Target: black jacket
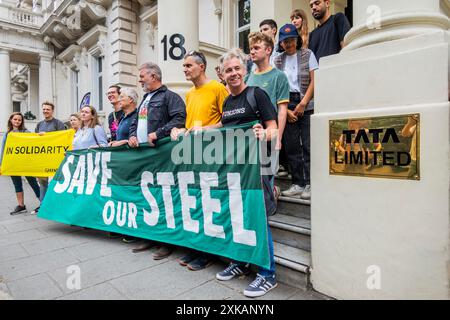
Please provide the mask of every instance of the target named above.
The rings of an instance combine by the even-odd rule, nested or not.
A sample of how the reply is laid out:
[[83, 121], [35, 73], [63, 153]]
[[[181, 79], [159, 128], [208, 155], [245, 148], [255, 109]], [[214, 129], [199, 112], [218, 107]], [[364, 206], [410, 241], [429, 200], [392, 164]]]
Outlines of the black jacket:
[[[164, 85], [156, 90], [156, 91], [150, 100], [147, 104], [148, 111], [147, 116], [147, 134], [155, 132], [158, 139], [168, 136], [174, 127], [180, 128], [184, 128], [186, 117], [186, 107], [184, 102], [179, 95], [171, 91]], [[149, 93], [144, 95], [141, 103], [138, 108], [138, 111], [130, 126], [130, 137], [137, 136], [137, 131], [139, 112], [145, 101], [147, 96]]]

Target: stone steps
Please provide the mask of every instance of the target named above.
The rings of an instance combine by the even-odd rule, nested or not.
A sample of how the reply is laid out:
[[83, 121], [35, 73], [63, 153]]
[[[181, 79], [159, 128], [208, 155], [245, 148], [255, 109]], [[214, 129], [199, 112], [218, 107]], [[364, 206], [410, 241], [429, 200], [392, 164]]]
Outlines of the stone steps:
[[[271, 228], [274, 245], [274, 250], [275, 260], [277, 264], [277, 276], [279, 281], [290, 285], [296, 287], [305, 289], [309, 287], [309, 270], [311, 263], [311, 244], [310, 239], [311, 231], [310, 208], [310, 201], [292, 197], [280, 197], [278, 200], [278, 208], [277, 213], [269, 218], [269, 224]], [[276, 178], [276, 185], [285, 190], [289, 188], [291, 182], [289, 178]]]

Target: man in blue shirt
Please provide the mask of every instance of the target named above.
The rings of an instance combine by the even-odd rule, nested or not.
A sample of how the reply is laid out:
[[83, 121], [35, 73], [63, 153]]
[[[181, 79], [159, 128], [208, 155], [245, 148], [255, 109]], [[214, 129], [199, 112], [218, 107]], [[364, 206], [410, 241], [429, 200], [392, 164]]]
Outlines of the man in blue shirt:
[[137, 113], [137, 109], [138, 95], [135, 89], [127, 88], [123, 88], [119, 97], [119, 101], [121, 109], [124, 113], [124, 114], [118, 126], [116, 133], [116, 141], [110, 142], [110, 146], [118, 146], [123, 145], [128, 143], [129, 136], [130, 132], [130, 126]]

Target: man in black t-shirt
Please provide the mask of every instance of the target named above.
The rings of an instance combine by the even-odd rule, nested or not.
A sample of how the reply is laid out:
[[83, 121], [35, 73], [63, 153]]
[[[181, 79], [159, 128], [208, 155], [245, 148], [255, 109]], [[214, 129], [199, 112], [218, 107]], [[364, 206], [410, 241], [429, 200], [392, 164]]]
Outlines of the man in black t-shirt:
[[[254, 125], [253, 130], [256, 137], [261, 140], [272, 141], [276, 141], [278, 132], [277, 123], [277, 115], [275, 110], [269, 97], [265, 91], [257, 87], [247, 87], [244, 81], [246, 70], [245, 55], [238, 49], [233, 49], [226, 53], [222, 58], [221, 70], [225, 80], [230, 90], [230, 95], [225, 101], [223, 107], [222, 119], [220, 123], [210, 127], [231, 126], [257, 121], [261, 122]], [[244, 295], [248, 297], [258, 297], [263, 295], [277, 286], [277, 281], [275, 273], [275, 263], [272, 237], [269, 224], [267, 224], [270, 265], [270, 269], [259, 268], [256, 278], [244, 291]], [[232, 261], [228, 267], [222, 271], [216, 274], [216, 279], [223, 281], [227, 281], [239, 276], [250, 273], [246, 262]], [[271, 187], [269, 176], [262, 176], [264, 197], [267, 215], [272, 214], [273, 206], [270, 199]]]
[[341, 13], [337, 13], [336, 15], [331, 15], [330, 10], [330, 0], [311, 0], [310, 5], [313, 17], [319, 21], [319, 26], [309, 34], [309, 49], [313, 51], [320, 64], [320, 58], [323, 57], [339, 53], [344, 46], [343, 39], [351, 27], [349, 22], [345, 15]]
[[240, 94], [235, 96], [231, 95], [228, 97], [223, 106], [222, 122], [223, 126], [234, 126], [261, 120], [263, 122], [276, 119], [277, 115], [269, 98], [265, 91], [256, 86], [254, 89], [254, 94], [256, 102], [256, 108], [258, 113], [257, 115], [249, 103], [247, 97], [249, 87], [246, 87]]

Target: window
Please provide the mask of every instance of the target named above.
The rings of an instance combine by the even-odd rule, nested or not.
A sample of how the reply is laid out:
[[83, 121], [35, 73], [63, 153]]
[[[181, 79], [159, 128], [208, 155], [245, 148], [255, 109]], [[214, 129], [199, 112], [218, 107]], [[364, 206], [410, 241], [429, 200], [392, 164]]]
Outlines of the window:
[[13, 112], [21, 112], [21, 102], [17, 101], [13, 101]]
[[79, 94], [79, 72], [75, 70], [71, 69], [71, 95], [73, 112], [79, 112], [79, 105], [80, 101]]
[[237, 44], [239, 48], [243, 49], [244, 52], [248, 54], [249, 52], [248, 36], [250, 32], [250, 0], [238, 0], [237, 5], [237, 27], [236, 32], [237, 30], [236, 40], [237, 38]]
[[99, 57], [95, 59], [97, 67], [96, 90], [98, 98], [97, 105], [98, 107], [98, 111], [103, 111], [103, 57]]

